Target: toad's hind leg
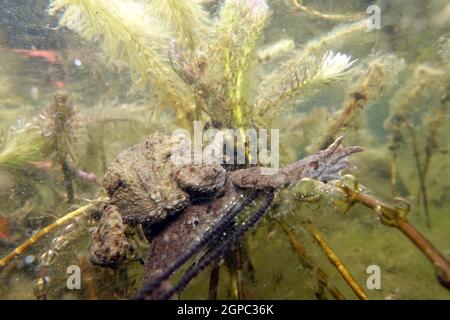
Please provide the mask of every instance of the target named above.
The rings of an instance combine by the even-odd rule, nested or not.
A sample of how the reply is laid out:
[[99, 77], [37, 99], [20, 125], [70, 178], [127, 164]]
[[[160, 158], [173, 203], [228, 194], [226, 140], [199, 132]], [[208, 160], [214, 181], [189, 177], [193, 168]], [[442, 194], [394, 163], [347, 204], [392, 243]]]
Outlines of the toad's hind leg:
[[193, 264], [178, 282], [177, 284], [164, 292], [160, 298], [164, 300], [168, 299], [176, 293], [185, 288], [195, 276], [203, 270], [213, 262], [222, 258], [232, 247], [236, 245], [248, 230], [260, 221], [269, 208], [274, 198], [274, 190], [269, 190], [266, 197], [256, 212], [250, 217], [238, 228], [222, 242], [205, 254], [197, 263]]
[[151, 250], [145, 262], [145, 275], [144, 279], [145, 287], [136, 297], [138, 299], [150, 298], [159, 296], [156, 291], [165, 291], [161, 284], [193, 256], [197, 254], [204, 247], [218, 239], [227, 227], [231, 225], [237, 215], [260, 194], [258, 191], [253, 192], [243, 199], [241, 193], [236, 191], [230, 191], [226, 196], [217, 199], [210, 204], [198, 205], [190, 207], [178, 217], [176, 221], [168, 225], [166, 229], [161, 231], [153, 240]]
[[122, 217], [117, 206], [111, 205], [107, 205], [96, 228], [95, 227], [91, 234], [90, 257], [91, 262], [97, 265], [111, 267], [115, 266], [124, 259], [127, 250], [129, 246], [124, 232], [125, 228], [123, 222]]

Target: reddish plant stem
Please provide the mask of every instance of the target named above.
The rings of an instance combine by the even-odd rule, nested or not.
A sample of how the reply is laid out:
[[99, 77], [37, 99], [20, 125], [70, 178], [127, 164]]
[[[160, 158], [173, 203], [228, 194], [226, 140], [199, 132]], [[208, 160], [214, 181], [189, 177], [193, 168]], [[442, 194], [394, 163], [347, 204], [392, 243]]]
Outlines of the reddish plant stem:
[[437, 270], [437, 276], [441, 284], [446, 288], [450, 290], [450, 263], [433, 245], [428, 239], [424, 236], [412, 225], [407, 220], [403, 213], [400, 210], [362, 192], [355, 193], [346, 189], [347, 193], [351, 196], [352, 200], [360, 203], [374, 210], [381, 219], [384, 224], [395, 227], [398, 229], [411, 240], [420, 251], [424, 254]]
[[220, 267], [218, 264], [214, 264], [211, 271], [210, 275], [209, 290], [209, 297], [208, 295], [209, 300], [217, 300], [217, 295], [219, 280], [220, 271]]

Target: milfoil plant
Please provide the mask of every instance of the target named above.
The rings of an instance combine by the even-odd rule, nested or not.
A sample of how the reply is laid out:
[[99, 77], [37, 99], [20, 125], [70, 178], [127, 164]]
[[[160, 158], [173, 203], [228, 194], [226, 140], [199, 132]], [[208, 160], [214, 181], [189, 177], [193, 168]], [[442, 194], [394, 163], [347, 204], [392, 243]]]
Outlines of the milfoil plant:
[[287, 63], [267, 76], [270, 86], [264, 81], [258, 86], [255, 82], [257, 54], [265, 27], [270, 19], [271, 12], [267, 0], [227, 0], [223, 2], [216, 16], [211, 17], [198, 0], [154, 0], [149, 3], [125, 0], [52, 0], [50, 7], [50, 14], [61, 14], [60, 26], [68, 27], [87, 39], [98, 41], [114, 65], [128, 68], [133, 76], [134, 84], [148, 94], [156, 97], [152, 108], [169, 108], [174, 110], [181, 126], [191, 128], [194, 120], [203, 120], [217, 127], [240, 128], [270, 126], [271, 114], [295, 104], [297, 100], [327, 84], [343, 78], [355, 63], [348, 55], [327, 49], [332, 40], [363, 30], [363, 21], [337, 28], [332, 33], [294, 53]]
[[[288, 156], [297, 160], [299, 149], [313, 154], [318, 150], [335, 150], [343, 138], [335, 139], [345, 133], [347, 142], [356, 133], [361, 145], [369, 145], [367, 132], [364, 117], [370, 107], [378, 107], [375, 103], [395, 86], [399, 74], [405, 67], [405, 61], [394, 54], [373, 53], [357, 61], [344, 52], [335, 50], [355, 38], [359, 44], [377, 40], [369, 30], [362, 14], [321, 13], [300, 1], [293, 0], [291, 6], [307, 15], [322, 19], [346, 23], [339, 24], [330, 31], [303, 43], [300, 49], [293, 39], [280, 39], [272, 45], [262, 47], [264, 31], [271, 19], [271, 11], [267, 0], [222, 0], [213, 16], [201, 5], [208, 0], [51, 0], [49, 13], [58, 15], [60, 26], [69, 28], [84, 38], [98, 43], [113, 66], [131, 73], [133, 87], [151, 98], [151, 110], [172, 110], [178, 125], [190, 129], [198, 119], [216, 128], [241, 128], [244, 134], [246, 128], [266, 128], [280, 125], [287, 134], [281, 137], [281, 152], [292, 151], [297, 154], [283, 154], [283, 162], [289, 162]], [[204, 268], [230, 248], [238, 247], [224, 259], [229, 263], [233, 297], [244, 299], [243, 280], [244, 265], [252, 265], [244, 247], [238, 244], [242, 237], [271, 206], [272, 210], [268, 218], [269, 228], [283, 230], [315, 284], [316, 298], [326, 298], [325, 289], [336, 299], [346, 298], [333, 284], [333, 280], [312, 258], [297, 237], [294, 226], [299, 225], [310, 234], [345, 280], [358, 299], [368, 299], [367, 294], [340, 261], [308, 216], [316, 219], [328, 211], [347, 213], [356, 204], [363, 204], [386, 226], [396, 228], [409, 238], [434, 266], [440, 283], [450, 289], [450, 262], [408, 221], [409, 203], [398, 196], [397, 157], [405, 131], [411, 137], [420, 178], [423, 204], [427, 205], [425, 182], [431, 156], [438, 153], [438, 131], [443, 125], [448, 104], [448, 54], [442, 57], [442, 63], [433, 67], [419, 66], [415, 77], [395, 95], [390, 107], [390, 117], [385, 124], [392, 134], [392, 161], [391, 178], [393, 201], [382, 201], [351, 175], [329, 177], [325, 179], [304, 178], [287, 190], [269, 194], [256, 214], [236, 216], [244, 209], [239, 207], [208, 232], [199, 228], [189, 214], [197, 214], [194, 208], [171, 225], [178, 242], [170, 244], [172, 253], [176, 243], [180, 254], [175, 255], [178, 260], [152, 281], [147, 283], [138, 297], [143, 298], [156, 289], [210, 240], [222, 240], [196, 262], [173, 288], [165, 293], [166, 298], [183, 287]], [[43, 158], [41, 151], [52, 147], [54, 159], [62, 163], [70, 156], [69, 142], [64, 135], [58, 135], [58, 123], [43, 114], [43, 123], [52, 130], [38, 131], [33, 127], [23, 132], [31, 135], [24, 138], [18, 135], [6, 142], [0, 157], [0, 168], [16, 168]], [[437, 83], [443, 84], [437, 112], [427, 121], [431, 123], [425, 146], [425, 158], [422, 166], [414, 125], [414, 101]], [[109, 199], [102, 197], [67, 214], [34, 235], [0, 261], [0, 270], [50, 232], [64, 224], [86, 216], [92, 210]], [[310, 96], [351, 75], [353, 79], [345, 91], [342, 103], [333, 114], [333, 102], [321, 109], [316, 99], [313, 110], [299, 114], [298, 106]], [[55, 238], [49, 251], [41, 257], [41, 267], [50, 267], [58, 251], [62, 252], [70, 237], [66, 235]], [[360, 179], [375, 171], [382, 180], [374, 155], [384, 155], [380, 149], [373, 147], [364, 153], [371, 155], [366, 170], [358, 173]], [[212, 268], [210, 282], [210, 299], [217, 296], [219, 263]], [[40, 272], [38, 291], [41, 297], [47, 294], [45, 273]], [[237, 220], [232, 236], [221, 238], [222, 228]], [[133, 112], [144, 113], [140, 108], [123, 108], [130, 123]], [[198, 233], [188, 232], [181, 238], [179, 230], [195, 224]], [[156, 258], [147, 261], [164, 261], [168, 251], [162, 252], [154, 251]], [[333, 223], [331, 215], [322, 216], [327, 228]], [[281, 182], [292, 178], [293, 174], [283, 171]], [[314, 171], [323, 166], [313, 161], [309, 169]], [[171, 120], [158, 118], [166, 130]], [[171, 240], [167, 233], [161, 233], [159, 241]], [[276, 175], [272, 180], [279, 183], [271, 186], [277, 189], [281, 187]], [[195, 247], [190, 247], [189, 236], [197, 242]], [[264, 176], [260, 179], [266, 185], [271, 179]], [[313, 203], [314, 209], [305, 208], [304, 203]], [[296, 217], [292, 227], [288, 217]], [[256, 168], [242, 169], [251, 173]], [[275, 265], [270, 265], [270, 272], [274, 272]], [[243, 188], [247, 179], [241, 179]], [[324, 205], [318, 211], [316, 205]]]

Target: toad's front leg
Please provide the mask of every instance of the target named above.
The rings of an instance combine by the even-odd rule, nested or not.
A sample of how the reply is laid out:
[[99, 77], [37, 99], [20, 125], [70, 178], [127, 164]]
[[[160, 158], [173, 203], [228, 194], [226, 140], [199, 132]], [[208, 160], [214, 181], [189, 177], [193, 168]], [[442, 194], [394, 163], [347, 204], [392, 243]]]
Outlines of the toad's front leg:
[[112, 205], [107, 205], [98, 223], [98, 226], [94, 228], [91, 235], [90, 258], [91, 262], [97, 265], [111, 267], [116, 265], [124, 259], [127, 250], [129, 246], [124, 232], [125, 228], [123, 222], [122, 217], [117, 206]]
[[285, 167], [280, 169], [275, 174], [263, 174], [262, 168], [258, 167], [239, 170], [229, 173], [233, 184], [240, 188], [249, 189], [276, 189], [294, 184], [304, 178], [310, 178], [319, 180], [325, 183], [329, 181], [338, 180], [342, 171], [350, 167], [348, 160], [349, 156], [353, 154], [365, 150], [361, 147], [340, 147], [343, 137], [340, 137], [326, 149], [315, 153], [301, 160], [295, 162]]

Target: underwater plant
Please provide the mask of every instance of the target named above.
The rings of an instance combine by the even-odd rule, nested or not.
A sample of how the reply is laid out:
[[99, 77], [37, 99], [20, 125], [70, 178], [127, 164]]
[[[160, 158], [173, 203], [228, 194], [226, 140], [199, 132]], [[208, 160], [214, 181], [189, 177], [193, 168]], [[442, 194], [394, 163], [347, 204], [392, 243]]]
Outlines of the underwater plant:
[[[229, 271], [231, 297], [240, 298], [248, 297], [243, 274], [253, 267], [252, 256], [259, 253], [246, 242], [257, 223], [285, 233], [313, 284], [315, 298], [345, 299], [347, 292], [338, 288], [338, 283], [314, 252], [307, 251], [297, 235], [297, 230], [307, 230], [357, 298], [365, 301], [369, 296], [334, 251], [312, 219], [305, 219], [309, 211], [318, 216], [327, 211], [347, 212], [357, 203], [364, 204], [385, 225], [399, 229], [435, 266], [438, 279], [445, 288], [450, 287], [450, 263], [407, 219], [408, 201], [396, 199], [394, 205], [380, 200], [370, 192], [370, 181], [364, 181], [365, 188], [354, 177], [340, 174], [353, 168], [348, 161], [350, 154], [361, 151], [359, 147], [341, 147], [343, 134], [354, 145], [369, 145], [375, 138], [368, 133], [367, 116], [381, 106], [407, 68], [407, 61], [398, 55], [377, 46], [379, 39], [368, 28], [364, 15], [357, 13], [329, 13], [299, 1], [289, 1], [284, 6], [313, 18], [334, 22], [344, 22], [300, 45], [290, 37], [264, 45], [265, 29], [275, 17], [267, 0], [222, 0], [214, 17], [199, 1], [63, 0], [51, 0], [49, 14], [58, 17], [60, 27], [66, 27], [102, 48], [111, 66], [131, 77], [133, 90], [148, 99], [144, 109], [131, 105], [121, 109], [103, 105], [104, 117], [93, 118], [88, 110], [76, 110], [80, 115], [90, 119], [88, 153], [103, 165], [103, 189], [90, 196], [94, 199], [49, 224], [0, 260], [1, 270], [53, 230], [76, 219], [89, 219], [92, 224], [89, 254], [78, 259], [90, 274], [89, 297], [99, 297], [95, 289], [95, 277], [102, 273], [96, 265], [110, 268], [118, 275], [132, 269], [130, 261], [139, 260], [138, 283], [120, 297], [167, 299], [182, 292], [201, 271], [212, 265], [209, 297], [214, 298], [218, 296], [219, 272], [224, 260]], [[430, 161], [438, 152], [448, 105], [448, 70], [440, 72], [434, 67], [422, 65], [407, 85], [401, 88], [390, 102], [390, 116], [386, 123], [392, 142], [389, 150], [392, 154], [390, 184], [394, 197], [400, 196], [397, 163], [405, 139], [410, 139], [418, 173], [421, 198], [429, 226], [430, 213], [426, 177], [433, 169]], [[157, 132], [155, 124], [144, 129], [153, 132], [145, 141], [121, 152], [106, 170], [106, 158], [117, 152], [117, 143], [111, 148], [105, 142], [108, 121], [144, 119], [149, 114], [160, 123], [158, 129], [167, 133], [174, 120], [179, 127], [194, 130], [194, 120], [206, 123], [204, 130], [235, 128], [240, 132], [233, 143], [246, 146], [245, 164], [229, 166], [188, 166], [174, 169], [171, 163], [168, 136]], [[76, 203], [84, 198], [74, 188], [74, 177], [88, 174], [76, 168], [73, 155], [83, 153], [79, 145], [74, 151], [74, 129], [75, 109], [68, 95], [56, 94], [54, 102], [41, 117], [41, 129], [27, 128], [20, 141], [8, 137], [0, 153], [0, 169], [25, 169], [43, 160], [51, 160], [61, 167], [68, 203]], [[280, 125], [291, 132], [282, 144], [283, 164], [280, 174], [265, 177], [258, 172], [262, 164], [254, 162], [248, 148], [248, 129], [265, 129]], [[35, 296], [46, 300], [49, 290], [48, 275], [61, 254], [69, 254], [67, 247], [87, 225], [82, 223], [80, 228], [58, 235], [41, 258]], [[436, 86], [440, 96], [436, 116], [423, 116], [423, 126], [429, 131], [424, 144], [419, 146], [414, 106], [422, 110], [415, 100]], [[366, 57], [353, 53], [349, 46], [356, 38], [373, 45], [372, 53]], [[361, 182], [376, 166], [375, 162], [369, 169], [355, 174]], [[322, 92], [335, 98], [329, 107], [320, 97]], [[186, 272], [172, 285], [168, 279], [180, 270]], [[150, 241], [141, 247], [129, 234], [138, 234], [139, 241]], [[300, 150], [306, 150], [312, 155], [298, 161]], [[197, 260], [185, 270], [183, 266], [193, 259]], [[445, 65], [449, 60], [442, 56], [439, 65]], [[317, 209], [308, 209], [311, 204], [319, 204]], [[294, 216], [298, 223], [289, 222]]]
[[37, 161], [42, 160], [45, 153], [44, 149], [45, 149], [46, 142], [38, 128], [26, 125], [25, 127], [14, 132], [7, 140], [0, 154], [0, 167], [5, 170], [20, 170], [28, 166], [30, 166], [32, 161]]

